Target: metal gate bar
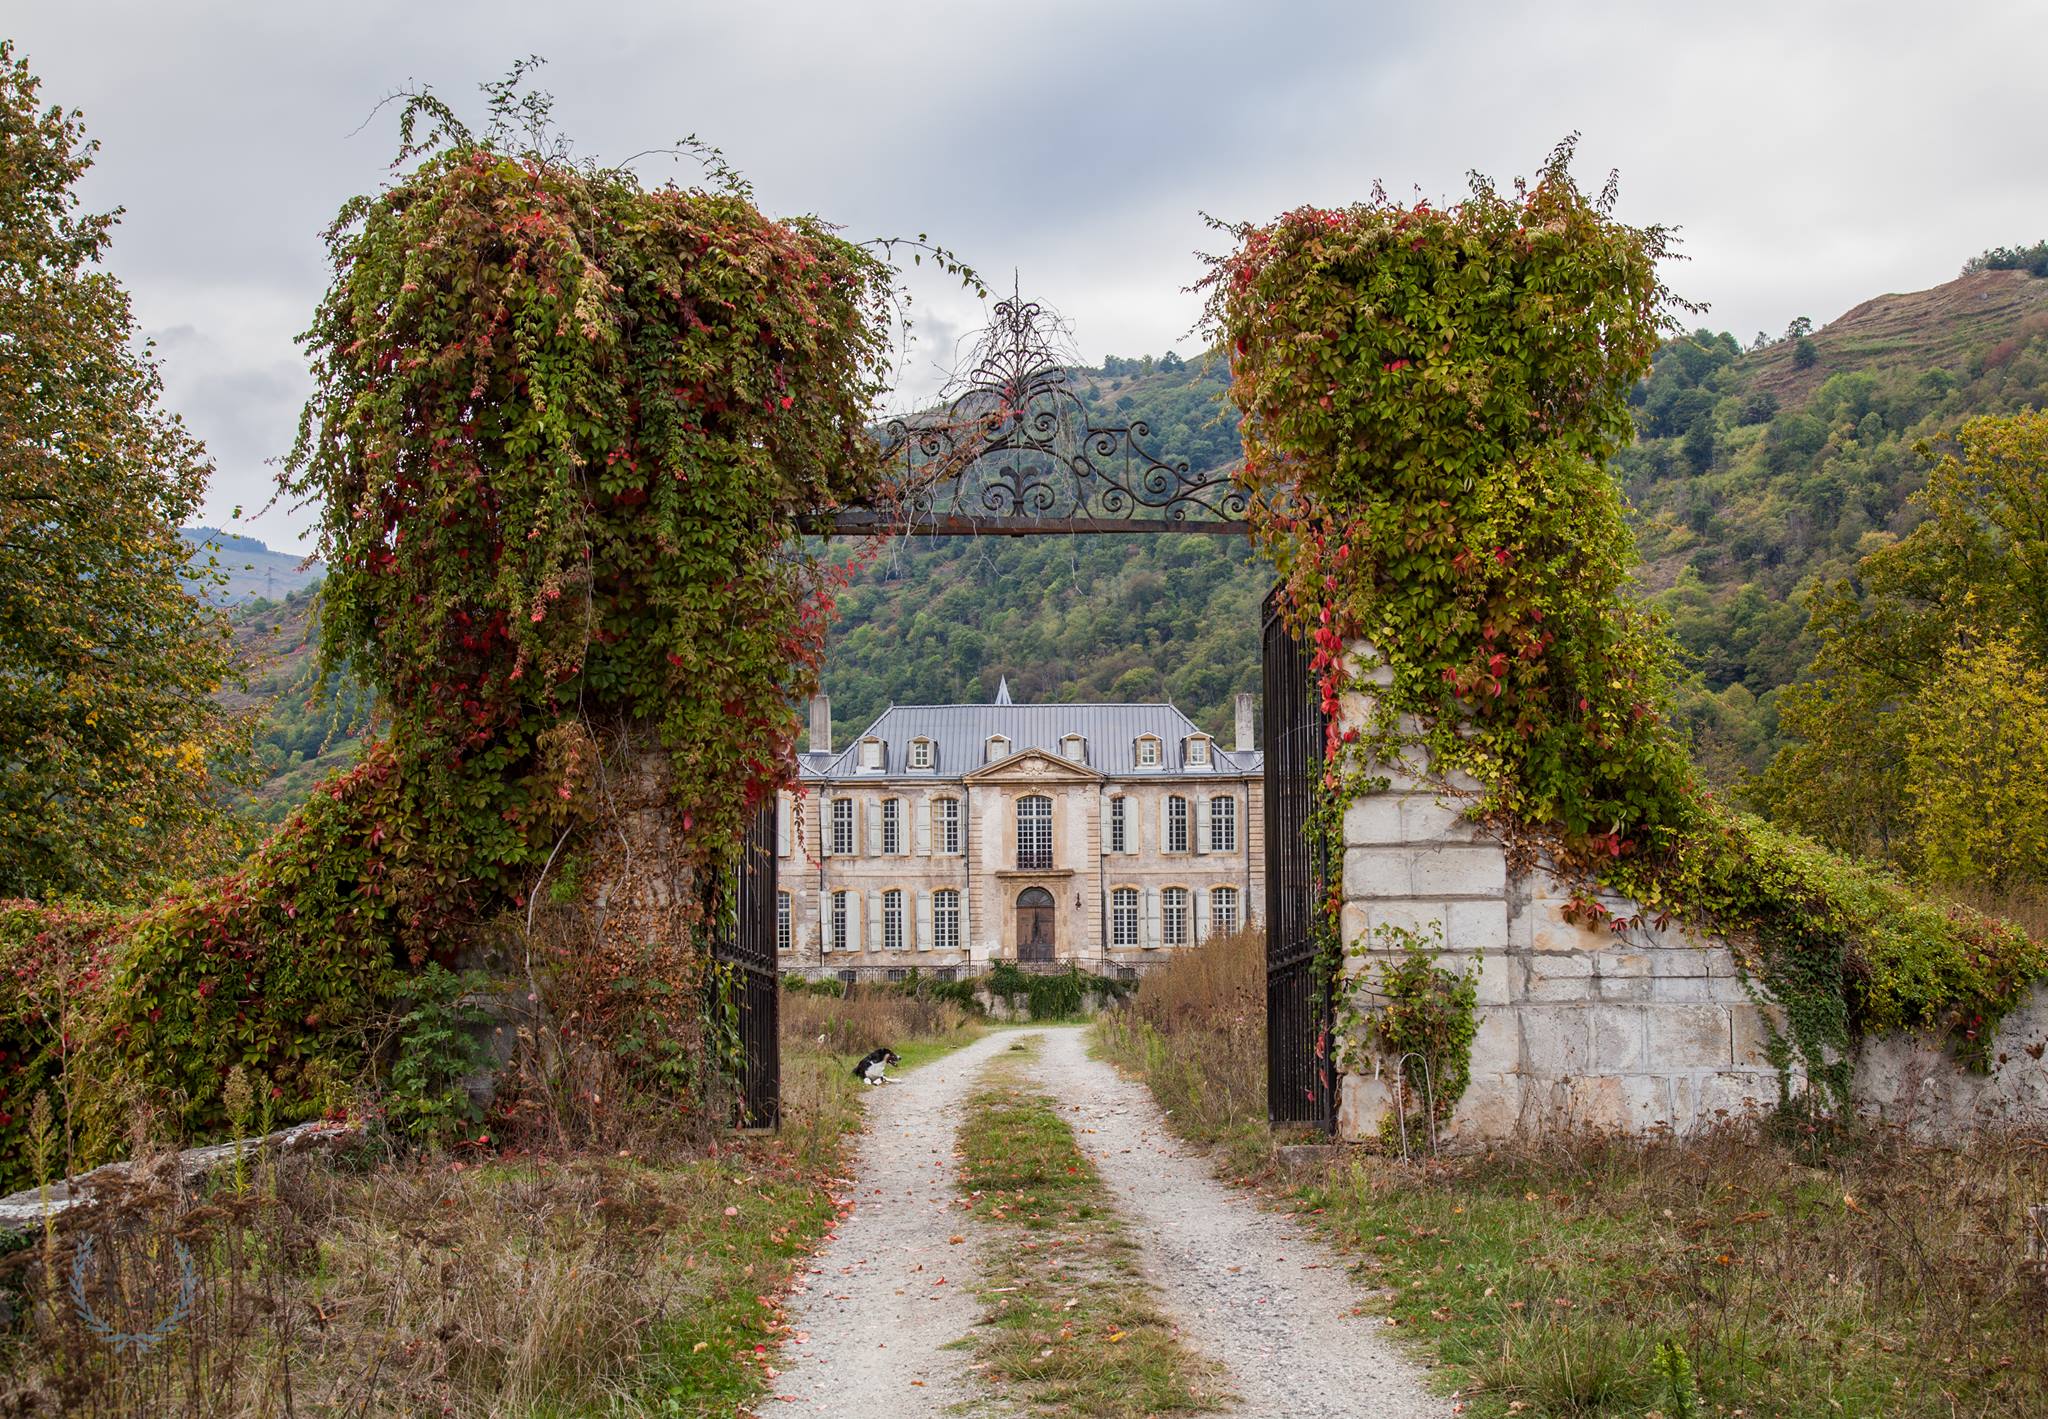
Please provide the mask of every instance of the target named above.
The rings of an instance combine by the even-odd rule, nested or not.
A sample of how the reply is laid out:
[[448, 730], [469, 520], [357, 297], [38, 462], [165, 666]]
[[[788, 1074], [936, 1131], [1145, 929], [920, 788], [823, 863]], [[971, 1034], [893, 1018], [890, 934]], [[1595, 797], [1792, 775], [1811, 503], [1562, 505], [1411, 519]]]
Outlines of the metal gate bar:
[[1307, 649], [1293, 634], [1278, 611], [1278, 587], [1266, 597], [1262, 638], [1266, 884], [1268, 1052], [1268, 1110], [1271, 1123], [1310, 1124], [1330, 1133], [1335, 1128], [1334, 1073], [1330, 1058], [1332, 983], [1317, 978], [1316, 918], [1324, 891], [1324, 863], [1304, 833], [1312, 808], [1312, 776], [1322, 770], [1326, 724]]
[[734, 968], [743, 1059], [736, 1123], [743, 1127], [779, 1127], [779, 986], [776, 957], [777, 835], [777, 801], [771, 797], [756, 814], [734, 872], [734, 926], [731, 933], [719, 932], [714, 947], [715, 959]]

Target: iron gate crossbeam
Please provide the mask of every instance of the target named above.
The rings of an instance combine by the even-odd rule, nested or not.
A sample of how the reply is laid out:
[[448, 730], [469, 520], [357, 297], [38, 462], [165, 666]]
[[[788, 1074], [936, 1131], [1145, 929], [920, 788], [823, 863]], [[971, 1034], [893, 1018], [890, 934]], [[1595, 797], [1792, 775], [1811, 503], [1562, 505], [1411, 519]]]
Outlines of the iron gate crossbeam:
[[1125, 520], [1101, 518], [1040, 519], [954, 515], [895, 518], [879, 512], [864, 510], [830, 515], [808, 515], [798, 519], [798, 530], [810, 535], [1003, 536], [1106, 534], [1198, 534], [1249, 537], [1251, 527], [1245, 522], [1197, 520]]

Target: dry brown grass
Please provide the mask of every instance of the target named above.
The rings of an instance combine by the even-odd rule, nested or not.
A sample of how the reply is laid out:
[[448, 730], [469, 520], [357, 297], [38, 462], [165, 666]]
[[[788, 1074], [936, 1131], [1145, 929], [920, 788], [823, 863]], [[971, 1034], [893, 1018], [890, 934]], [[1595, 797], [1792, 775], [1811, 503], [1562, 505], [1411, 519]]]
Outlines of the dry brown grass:
[[1224, 936], [1213, 937], [1146, 976], [1133, 998], [1100, 1016], [1096, 1028], [1108, 1057], [1143, 1075], [1178, 1133], [1201, 1142], [1266, 1143], [1266, 1016], [1264, 935], [1255, 927]]
[[781, 1000], [781, 1030], [786, 1050], [809, 1049], [853, 1061], [879, 1047], [893, 1048], [910, 1063], [931, 1052], [952, 1048], [978, 1037], [983, 1027], [981, 1019], [953, 1001], [916, 997], [883, 985], [857, 986], [843, 999], [807, 991], [785, 990]]

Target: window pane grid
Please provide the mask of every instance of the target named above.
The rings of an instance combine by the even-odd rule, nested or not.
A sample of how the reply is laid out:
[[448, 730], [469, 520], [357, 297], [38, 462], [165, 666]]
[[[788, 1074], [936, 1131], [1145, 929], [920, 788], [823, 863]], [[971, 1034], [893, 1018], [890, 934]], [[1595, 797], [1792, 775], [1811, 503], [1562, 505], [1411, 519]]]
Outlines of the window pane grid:
[[1128, 799], [1120, 796], [1110, 800], [1110, 840], [1108, 851], [1115, 853], [1125, 853], [1127, 839], [1126, 814]]
[[904, 939], [903, 894], [901, 890], [891, 889], [883, 894], [883, 919], [884, 949], [895, 952], [903, 949]]
[[892, 798], [882, 801], [882, 852], [890, 856], [901, 852], [901, 800]]
[[1189, 850], [1188, 802], [1185, 798], [1175, 795], [1168, 800], [1168, 840], [1165, 849], [1170, 852], [1184, 853]]
[[1215, 887], [1210, 892], [1211, 927], [1214, 931], [1227, 933], [1236, 930], [1238, 923], [1238, 890], [1231, 887]]
[[933, 908], [934, 948], [940, 950], [957, 950], [959, 945], [959, 894], [957, 890], [946, 889], [934, 894]]
[[779, 891], [777, 895], [776, 908], [776, 943], [778, 951], [788, 951], [791, 947], [791, 895], [785, 891]]
[[1019, 800], [1017, 823], [1017, 866], [1023, 870], [1046, 870], [1052, 866], [1052, 807], [1050, 798], [1031, 796]]
[[1118, 888], [1112, 892], [1112, 945], [1119, 947], [1136, 947], [1139, 941], [1139, 894], [1134, 888]]
[[1168, 946], [1183, 946], [1188, 944], [1189, 929], [1188, 896], [1187, 889], [1178, 887], [1164, 888], [1161, 895], [1162, 917], [1162, 943]]
[[849, 949], [848, 927], [849, 895], [845, 890], [832, 893], [831, 914], [831, 934], [833, 949], [842, 952]]
[[1226, 796], [1220, 796], [1211, 800], [1211, 852], [1230, 852], [1236, 850], [1236, 799]]
[[832, 840], [831, 850], [834, 855], [850, 855], [854, 852], [853, 832], [854, 808], [852, 800], [843, 798], [833, 800]]
[[937, 821], [938, 851], [948, 854], [960, 853], [960, 804], [958, 799], [939, 799], [936, 806]]

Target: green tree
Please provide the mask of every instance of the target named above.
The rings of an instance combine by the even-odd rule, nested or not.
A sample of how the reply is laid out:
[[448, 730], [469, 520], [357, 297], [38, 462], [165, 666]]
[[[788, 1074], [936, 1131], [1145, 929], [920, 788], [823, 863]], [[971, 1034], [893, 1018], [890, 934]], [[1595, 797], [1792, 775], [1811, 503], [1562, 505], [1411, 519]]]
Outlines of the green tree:
[[[2030, 679], [2048, 669], [2048, 411], [1973, 419], [1962, 427], [1961, 455], [1941, 458], [1915, 500], [1926, 517], [1903, 539], [1872, 537], [1852, 579], [1835, 581], [1812, 598], [1809, 628], [1821, 644], [1805, 683], [1782, 697], [1779, 724], [1791, 739], [1758, 786], [1757, 797], [1775, 816], [1841, 847], [1883, 853], [1953, 880], [1973, 874], [2003, 883], [2024, 866], [2029, 847], [1990, 853], [1972, 832], [1954, 849], [1943, 844], [1970, 812], [1988, 818], [1983, 830], [2026, 837], [2029, 810], [1996, 784], [2005, 773], [2039, 778], [2043, 744], [2026, 716]], [[2011, 695], [2013, 726], [1970, 723], [1972, 708]]]
[[94, 159], [79, 113], [40, 106], [38, 81], [9, 44], [0, 43], [0, 896], [140, 895], [168, 874], [195, 868], [226, 846], [213, 771], [230, 744], [231, 723], [211, 698], [228, 671], [224, 618], [190, 593], [188, 551], [178, 529], [198, 508], [210, 467], [201, 446], [161, 404], [160, 375], [146, 347], [139, 349], [128, 296], [101, 263], [118, 213], [85, 213], [74, 189]]
[[1950, 646], [1937, 679], [1913, 702], [1907, 733], [1906, 789], [1916, 860], [1929, 880], [1960, 886], [1981, 884], [1997, 891], [2048, 880], [2048, 732], [2048, 670], [2007, 636], [1981, 643]]

